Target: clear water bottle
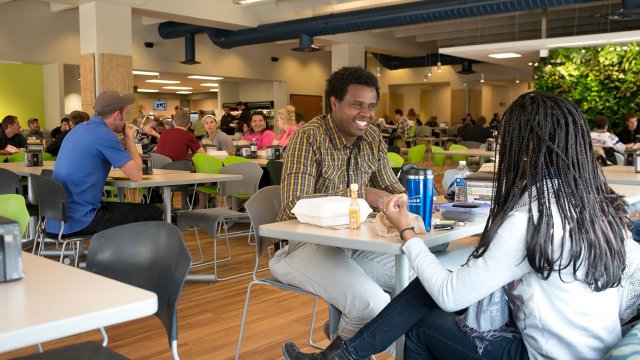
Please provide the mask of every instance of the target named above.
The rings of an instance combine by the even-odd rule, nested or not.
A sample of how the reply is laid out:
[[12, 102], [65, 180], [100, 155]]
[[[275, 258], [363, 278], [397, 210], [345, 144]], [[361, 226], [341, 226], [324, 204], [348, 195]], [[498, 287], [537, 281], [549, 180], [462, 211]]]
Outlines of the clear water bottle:
[[467, 166], [465, 161], [460, 161], [456, 171], [455, 186], [455, 202], [466, 202], [467, 200], [466, 177], [471, 173]]
[[250, 157], [254, 159], [258, 158], [257, 157], [257, 149], [258, 151], [257, 139], [255, 138], [253, 138], [251, 143], [250, 150], [251, 154]]

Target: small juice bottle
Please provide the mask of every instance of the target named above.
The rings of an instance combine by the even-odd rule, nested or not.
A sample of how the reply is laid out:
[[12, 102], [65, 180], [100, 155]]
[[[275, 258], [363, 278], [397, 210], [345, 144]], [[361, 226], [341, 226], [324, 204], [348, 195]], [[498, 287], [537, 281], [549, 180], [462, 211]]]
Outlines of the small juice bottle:
[[351, 201], [349, 209], [349, 229], [355, 229], [359, 228], [360, 224], [360, 208], [358, 200], [358, 183], [350, 184]]

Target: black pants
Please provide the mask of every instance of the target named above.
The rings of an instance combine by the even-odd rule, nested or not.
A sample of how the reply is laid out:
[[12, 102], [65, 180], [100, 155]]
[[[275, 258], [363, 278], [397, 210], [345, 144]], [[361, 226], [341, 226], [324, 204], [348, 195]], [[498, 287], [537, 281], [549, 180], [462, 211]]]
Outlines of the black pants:
[[152, 204], [124, 203], [102, 203], [91, 223], [83, 229], [66, 236], [87, 235], [91, 235], [110, 228], [129, 223], [149, 221], [163, 221], [163, 212], [161, 208]]

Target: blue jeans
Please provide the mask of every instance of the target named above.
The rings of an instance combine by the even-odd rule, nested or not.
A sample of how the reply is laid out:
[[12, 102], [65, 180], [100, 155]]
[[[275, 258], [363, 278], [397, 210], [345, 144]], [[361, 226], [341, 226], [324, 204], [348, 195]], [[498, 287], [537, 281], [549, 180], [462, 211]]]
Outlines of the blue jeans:
[[632, 234], [633, 240], [640, 243], [640, 219], [639, 219], [632, 221], [632, 225], [630, 230]]
[[406, 360], [422, 359], [528, 359], [527, 351], [522, 339], [504, 337], [490, 341], [484, 348], [482, 355], [478, 355], [475, 343], [470, 336], [459, 328], [455, 318], [460, 314], [446, 312], [440, 309], [423, 287], [417, 277], [397, 296], [370, 322], [361, 329], [354, 337], [347, 341], [347, 347], [358, 358], [364, 358], [370, 355], [383, 351], [397, 339], [405, 334], [405, 341], [404, 356]]

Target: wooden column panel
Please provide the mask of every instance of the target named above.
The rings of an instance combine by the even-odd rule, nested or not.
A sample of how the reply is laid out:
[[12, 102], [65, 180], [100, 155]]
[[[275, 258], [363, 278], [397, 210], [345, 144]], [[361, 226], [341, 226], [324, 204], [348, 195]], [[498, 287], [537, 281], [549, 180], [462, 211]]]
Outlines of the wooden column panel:
[[451, 113], [450, 126], [454, 126], [459, 123], [462, 118], [466, 115], [465, 108], [465, 89], [451, 89]]
[[[132, 56], [109, 54], [104, 53], [100, 55], [100, 88], [98, 93], [107, 90], [114, 90], [123, 94], [133, 92]], [[128, 116], [126, 120], [130, 120], [136, 116], [138, 107], [137, 98], [136, 101], [130, 108]]]
[[95, 76], [95, 53], [89, 53], [87, 54], [81, 54], [80, 59], [81, 97], [82, 110], [92, 115], [94, 112], [93, 107], [96, 95]]

